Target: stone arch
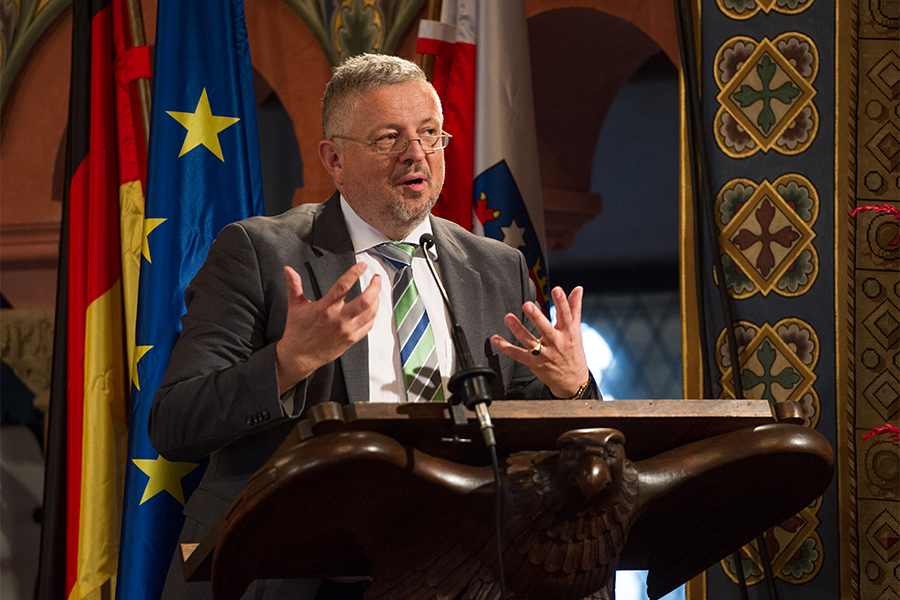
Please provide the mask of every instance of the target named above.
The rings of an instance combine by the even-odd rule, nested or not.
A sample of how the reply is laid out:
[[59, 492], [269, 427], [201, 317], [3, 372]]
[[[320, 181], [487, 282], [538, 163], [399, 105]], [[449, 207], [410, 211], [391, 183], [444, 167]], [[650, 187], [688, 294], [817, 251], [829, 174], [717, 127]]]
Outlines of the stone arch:
[[660, 1], [567, 0], [527, 0], [526, 4], [539, 152], [548, 244], [550, 250], [570, 247], [579, 228], [601, 211], [601, 197], [589, 191], [596, 142], [608, 110], [621, 88], [646, 61], [662, 51], [678, 66], [678, 46], [673, 4]]

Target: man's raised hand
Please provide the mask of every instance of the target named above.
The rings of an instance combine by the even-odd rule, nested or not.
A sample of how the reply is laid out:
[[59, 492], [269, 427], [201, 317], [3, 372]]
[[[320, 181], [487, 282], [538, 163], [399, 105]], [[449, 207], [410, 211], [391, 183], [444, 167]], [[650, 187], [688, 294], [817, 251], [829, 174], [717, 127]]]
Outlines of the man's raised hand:
[[371, 330], [378, 307], [378, 296], [381, 285], [380, 275], [374, 276], [369, 286], [358, 297], [346, 302], [346, 295], [366, 269], [365, 263], [357, 263], [343, 274], [329, 291], [317, 301], [311, 301], [303, 293], [301, 276], [292, 268], [285, 266], [288, 307], [284, 333], [276, 345], [276, 361], [279, 391], [283, 393], [310, 375], [318, 368], [334, 360]]
[[[581, 337], [581, 309], [583, 290], [580, 286], [575, 288], [567, 298], [562, 288], [556, 287], [551, 291], [557, 310], [557, 322], [555, 327], [533, 302], [527, 302], [522, 309], [541, 337], [536, 337], [514, 314], [506, 314], [504, 321], [523, 347], [516, 346], [498, 335], [492, 336], [491, 341], [494, 346], [511, 358], [532, 369], [537, 378], [549, 387], [554, 396], [561, 398], [573, 397], [584, 382], [588, 380], [589, 374]], [[540, 341], [540, 350], [535, 353], [530, 350], [536, 347]]]

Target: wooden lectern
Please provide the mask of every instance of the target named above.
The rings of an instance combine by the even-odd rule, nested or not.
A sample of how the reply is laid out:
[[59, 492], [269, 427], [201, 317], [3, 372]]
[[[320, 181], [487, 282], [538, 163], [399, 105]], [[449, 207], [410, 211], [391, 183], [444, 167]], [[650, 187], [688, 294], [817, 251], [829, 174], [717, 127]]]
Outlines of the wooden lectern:
[[[774, 411], [766, 400], [673, 400], [563, 401], [496, 401], [490, 408], [501, 458], [503, 564], [509, 598], [577, 600], [586, 596], [609, 597], [615, 569], [649, 569], [648, 592], [652, 599], [662, 596], [770, 528], [792, 516], [824, 492], [833, 475], [833, 450], [821, 434], [804, 426], [796, 403], [779, 403]], [[253, 579], [372, 576], [366, 599], [499, 598], [496, 540], [494, 536], [494, 477], [474, 419], [460, 431], [449, 431], [450, 413], [446, 404], [323, 404], [312, 407], [265, 466], [252, 476], [227, 513], [202, 542], [181, 547], [188, 581], [211, 580], [216, 600], [238, 599]]]

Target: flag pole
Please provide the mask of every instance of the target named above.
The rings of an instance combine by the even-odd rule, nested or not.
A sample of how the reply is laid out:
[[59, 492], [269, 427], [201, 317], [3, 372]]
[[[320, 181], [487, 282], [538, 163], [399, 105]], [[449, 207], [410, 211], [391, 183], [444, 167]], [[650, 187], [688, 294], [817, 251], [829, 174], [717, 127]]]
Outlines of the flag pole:
[[[424, 20], [440, 21], [441, 17], [442, 4], [442, 0], [428, 0], [425, 13]], [[426, 76], [429, 82], [433, 82], [435, 55], [426, 53], [420, 53], [420, 65]]]
[[[143, 20], [141, 0], [126, 0], [131, 35], [132, 47], [146, 46], [146, 40]], [[136, 80], [138, 88], [138, 92], [144, 136], [145, 148], [149, 145], [150, 123], [151, 89], [149, 78], [140, 78]]]

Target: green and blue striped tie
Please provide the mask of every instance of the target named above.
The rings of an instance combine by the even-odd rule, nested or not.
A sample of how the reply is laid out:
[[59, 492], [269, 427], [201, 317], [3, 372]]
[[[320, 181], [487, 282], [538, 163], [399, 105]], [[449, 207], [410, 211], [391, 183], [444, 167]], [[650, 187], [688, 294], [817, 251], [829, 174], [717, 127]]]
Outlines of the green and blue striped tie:
[[424, 304], [413, 278], [411, 263], [417, 246], [403, 243], [383, 243], [371, 249], [383, 258], [394, 272], [392, 288], [392, 296], [394, 320], [399, 342], [401, 361], [409, 402], [444, 402], [444, 396], [434, 335]]

